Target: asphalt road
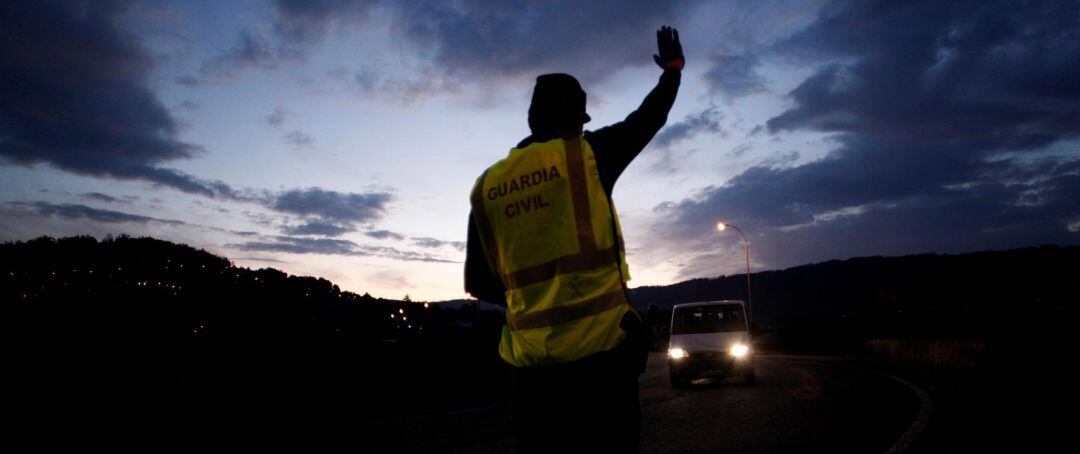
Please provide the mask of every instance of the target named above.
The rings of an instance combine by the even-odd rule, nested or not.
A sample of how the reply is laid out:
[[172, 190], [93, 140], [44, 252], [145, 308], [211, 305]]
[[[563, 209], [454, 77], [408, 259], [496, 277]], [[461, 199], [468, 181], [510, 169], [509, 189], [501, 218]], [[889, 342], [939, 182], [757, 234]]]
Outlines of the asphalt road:
[[[888, 376], [820, 358], [796, 357], [758, 357], [756, 384], [748, 385], [732, 380], [697, 380], [690, 389], [674, 390], [669, 386], [664, 355], [651, 355], [647, 372], [641, 376], [641, 393], [644, 421], [641, 448], [642, 453], [711, 452], [787, 453], [796, 452], [824, 452], [883, 453], [893, 447], [912, 426], [921, 409], [916, 391]], [[513, 451], [511, 407], [504, 405], [313, 430], [267, 437], [229, 440], [197, 447], [199, 451], [267, 450], [301, 452], [436, 452], [489, 453]]]

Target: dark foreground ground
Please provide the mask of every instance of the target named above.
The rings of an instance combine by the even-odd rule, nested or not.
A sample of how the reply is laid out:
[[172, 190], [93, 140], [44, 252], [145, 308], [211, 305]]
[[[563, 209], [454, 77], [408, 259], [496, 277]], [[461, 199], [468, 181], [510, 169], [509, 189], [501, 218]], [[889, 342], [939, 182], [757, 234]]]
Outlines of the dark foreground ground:
[[[42, 381], [22, 388], [12, 387], [9, 427], [13, 452], [52, 452], [95, 450], [110, 452], [296, 452], [311, 453], [512, 452], [513, 413], [509, 403], [509, 370], [496, 358], [443, 356], [434, 357], [382, 358], [348, 355], [350, 374], [300, 368], [313, 376], [302, 380], [296, 370], [280, 373], [290, 379], [268, 380], [263, 369], [258, 376], [238, 375], [225, 386], [219, 379], [213, 388], [187, 385], [185, 393], [145, 393], [145, 398], [125, 384], [65, 387], [75, 381]], [[914, 371], [868, 366], [849, 357], [760, 355], [757, 364], [757, 383], [750, 385], [734, 380], [697, 380], [690, 389], [673, 390], [668, 381], [664, 354], [653, 354], [640, 382], [644, 423], [641, 452], [778, 452], [1040, 452], [1057, 450], [1071, 433], [1068, 398], [1070, 386], [1061, 349], [1018, 349], [995, 353], [963, 379], [935, 380]]]
[[[885, 452], [909, 430], [920, 409], [920, 401], [913, 390], [886, 375], [808, 357], [762, 357], [758, 363], [758, 383], [751, 385], [720, 380], [699, 380], [689, 390], [670, 389], [663, 354], [653, 354], [647, 371], [640, 380], [645, 427], [641, 444], [641, 452]], [[504, 402], [491, 402], [480, 407], [415, 416], [405, 416], [327, 427], [215, 440], [201, 443], [158, 447], [157, 452], [213, 451], [220, 452], [255, 451], [329, 452], [458, 452], [491, 453], [512, 451], [512, 409]]]

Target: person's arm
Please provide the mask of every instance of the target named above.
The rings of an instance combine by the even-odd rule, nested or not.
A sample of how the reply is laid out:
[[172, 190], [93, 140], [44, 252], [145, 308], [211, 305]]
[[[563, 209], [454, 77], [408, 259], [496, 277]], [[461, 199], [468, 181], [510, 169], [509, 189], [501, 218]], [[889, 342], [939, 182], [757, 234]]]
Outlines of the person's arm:
[[654, 56], [655, 61], [664, 71], [655, 87], [651, 90], [637, 110], [628, 115], [624, 121], [594, 131], [586, 132], [585, 137], [593, 149], [596, 158], [601, 181], [607, 194], [611, 194], [615, 182], [628, 165], [645, 147], [666, 122], [668, 114], [675, 100], [681, 80], [681, 71], [685, 63], [677, 31], [668, 27], [664, 27], [657, 33], [659, 54]]
[[498, 276], [494, 274], [485, 253], [472, 213], [470, 211], [467, 240], [465, 267], [465, 277], [464, 281], [465, 291], [478, 299], [501, 306], [506, 306], [505, 295], [505, 288]]
[[625, 169], [647, 145], [666, 122], [668, 114], [675, 100], [681, 79], [681, 70], [673, 68], [665, 70], [656, 86], [651, 90], [637, 110], [628, 115], [624, 121], [585, 134], [585, 138], [593, 149], [596, 157], [601, 179], [606, 191], [610, 194], [615, 182]]

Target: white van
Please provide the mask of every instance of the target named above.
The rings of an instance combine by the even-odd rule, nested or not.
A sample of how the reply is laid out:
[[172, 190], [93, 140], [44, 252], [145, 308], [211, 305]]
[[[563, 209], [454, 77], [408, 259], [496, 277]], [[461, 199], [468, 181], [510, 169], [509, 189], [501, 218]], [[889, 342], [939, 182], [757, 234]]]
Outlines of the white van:
[[676, 388], [688, 386], [691, 380], [703, 376], [721, 375], [726, 376], [738, 375], [743, 377], [748, 384], [754, 382], [754, 356], [751, 349], [749, 325], [745, 303], [735, 300], [703, 302], [674, 305], [672, 313], [668, 359], [671, 384]]

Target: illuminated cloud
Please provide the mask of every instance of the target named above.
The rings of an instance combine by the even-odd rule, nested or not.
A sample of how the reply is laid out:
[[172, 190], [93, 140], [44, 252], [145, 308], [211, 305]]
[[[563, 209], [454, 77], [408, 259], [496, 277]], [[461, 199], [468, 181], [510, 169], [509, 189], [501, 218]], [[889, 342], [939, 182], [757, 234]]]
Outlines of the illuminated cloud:
[[361, 245], [349, 240], [337, 239], [279, 236], [270, 241], [253, 241], [226, 245], [229, 247], [245, 251], [277, 252], [297, 254], [315, 254], [387, 258], [402, 261], [413, 261], [439, 263], [458, 263], [454, 261], [445, 259], [425, 253], [382, 246]]
[[386, 230], [375, 230], [371, 231], [364, 232], [364, 234], [372, 238], [379, 239], [383, 239], [404, 240], [405, 236], [398, 233]]
[[428, 237], [414, 237], [412, 239], [415, 246], [426, 248], [439, 248], [447, 246], [451, 247], [460, 251], [464, 251], [466, 246], [465, 241], [446, 241]]

